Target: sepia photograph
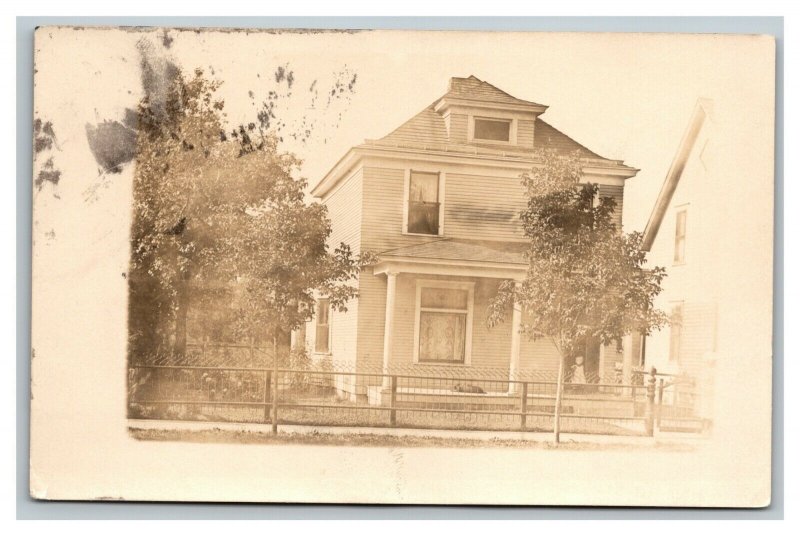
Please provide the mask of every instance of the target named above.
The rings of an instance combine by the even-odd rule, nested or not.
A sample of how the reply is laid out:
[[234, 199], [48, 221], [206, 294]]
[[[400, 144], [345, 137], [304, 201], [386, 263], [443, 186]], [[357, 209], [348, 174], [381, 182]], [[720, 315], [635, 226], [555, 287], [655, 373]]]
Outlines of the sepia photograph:
[[757, 35], [39, 26], [34, 41], [33, 212], [30, 495], [38, 499], [356, 503], [760, 507], [770, 505], [772, 416], [775, 38]]

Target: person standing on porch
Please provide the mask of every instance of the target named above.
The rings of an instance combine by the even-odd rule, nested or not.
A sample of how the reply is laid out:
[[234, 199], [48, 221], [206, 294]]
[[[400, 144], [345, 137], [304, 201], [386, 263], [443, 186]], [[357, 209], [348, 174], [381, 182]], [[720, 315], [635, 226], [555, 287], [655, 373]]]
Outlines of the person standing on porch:
[[572, 373], [570, 382], [574, 384], [586, 384], [586, 379], [584, 367], [584, 357], [580, 355], [575, 358], [575, 362], [572, 367]]

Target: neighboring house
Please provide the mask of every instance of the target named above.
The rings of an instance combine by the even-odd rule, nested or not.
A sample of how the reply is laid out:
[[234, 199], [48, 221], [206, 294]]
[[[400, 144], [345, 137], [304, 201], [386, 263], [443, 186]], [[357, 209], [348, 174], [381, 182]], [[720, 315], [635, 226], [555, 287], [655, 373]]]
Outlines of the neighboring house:
[[[619, 161], [602, 158], [540, 119], [547, 106], [515, 98], [488, 83], [473, 77], [451, 79], [446, 93], [387, 136], [351, 148], [311, 191], [328, 207], [333, 229], [331, 244], [348, 243], [356, 253], [369, 251], [377, 255], [378, 263], [363, 272], [358, 280], [359, 298], [351, 302], [346, 313], [331, 311], [324, 296], [319, 301], [317, 313], [305, 332], [310, 351], [356, 370], [409, 373], [431, 371], [431, 367], [465, 376], [490, 369], [502, 378], [518, 378], [528, 374], [554, 378], [559, 357], [549, 338], [531, 340], [519, 333], [520, 311], [509, 312], [507, 322], [490, 329], [486, 323], [486, 309], [503, 280], [523, 279], [527, 266], [523, 254], [526, 244], [518, 214], [527, 206], [520, 175], [534, 167], [533, 150], [549, 147], [565, 154], [578, 151], [583, 158], [586, 181], [600, 184], [600, 193], [617, 201], [617, 224], [621, 226], [624, 181], [638, 172]], [[587, 349], [588, 376], [606, 376], [622, 358], [621, 350], [615, 346]], [[340, 388], [363, 394], [359, 386], [377, 381], [353, 378], [352, 385]]]
[[634, 367], [656, 367], [659, 372], [695, 376], [707, 365], [713, 363], [717, 345], [717, 322], [718, 304], [713, 285], [709, 285], [708, 269], [713, 261], [718, 226], [710, 217], [709, 208], [718, 198], [714, 191], [706, 188], [707, 180], [712, 106], [710, 101], [700, 100], [696, 106], [645, 227], [642, 247], [648, 254], [648, 265], [665, 267], [667, 274], [662, 291], [655, 301], [656, 306], [667, 314], [670, 322], [668, 326], [645, 337], [637, 336], [632, 339], [631, 350]]
[[646, 337], [636, 336], [625, 342], [626, 375], [631, 367], [656, 368], [659, 372], [692, 376], [704, 400], [700, 409], [710, 417], [714, 378], [720, 367], [742, 371], [748, 370], [747, 363], [770, 355], [772, 262], [771, 231], [772, 220], [771, 189], [766, 190], [763, 172], [757, 172], [761, 162], [731, 157], [737, 141], [730, 138], [733, 132], [719, 123], [710, 100], [699, 99], [644, 230], [643, 249], [648, 252], [648, 265], [665, 267], [667, 274], [655, 305], [669, 316], [670, 325]]

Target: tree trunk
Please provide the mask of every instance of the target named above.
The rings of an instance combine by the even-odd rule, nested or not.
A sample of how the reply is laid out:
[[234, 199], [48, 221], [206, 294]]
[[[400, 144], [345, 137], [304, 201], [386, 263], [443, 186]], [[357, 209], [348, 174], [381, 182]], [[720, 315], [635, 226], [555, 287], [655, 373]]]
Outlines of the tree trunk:
[[187, 321], [189, 305], [189, 285], [188, 278], [181, 276], [178, 282], [175, 325], [175, 342], [173, 351], [176, 356], [182, 357], [186, 355], [187, 333]]
[[557, 382], [557, 386], [554, 416], [554, 443], [560, 443], [560, 435], [561, 405], [564, 386], [564, 375], [566, 355], [562, 354], [560, 358]]

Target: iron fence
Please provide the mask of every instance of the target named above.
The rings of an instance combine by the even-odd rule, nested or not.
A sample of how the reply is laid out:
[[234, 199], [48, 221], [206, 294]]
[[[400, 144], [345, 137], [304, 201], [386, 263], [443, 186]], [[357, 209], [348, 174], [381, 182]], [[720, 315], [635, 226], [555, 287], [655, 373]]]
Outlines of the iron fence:
[[[356, 370], [331, 363], [319, 363], [307, 368], [276, 367], [269, 354], [258, 366], [244, 367], [153, 363], [132, 363], [129, 369], [129, 417], [136, 418], [251, 423], [271, 423], [274, 431], [279, 424], [421, 428], [438, 429], [553, 431], [557, 384], [555, 375], [544, 373], [519, 374], [512, 380], [506, 371], [495, 369], [464, 370], [451, 367], [415, 367], [413, 375], [401, 366], [388, 371], [364, 369]], [[695, 415], [693, 395], [687, 383], [650, 374], [641, 381], [625, 384], [598, 379], [595, 383], [565, 384], [561, 404], [561, 431], [567, 433], [586, 433], [624, 435], [652, 435], [654, 429], [671, 428], [682, 431], [701, 431], [705, 426], [703, 419]]]

